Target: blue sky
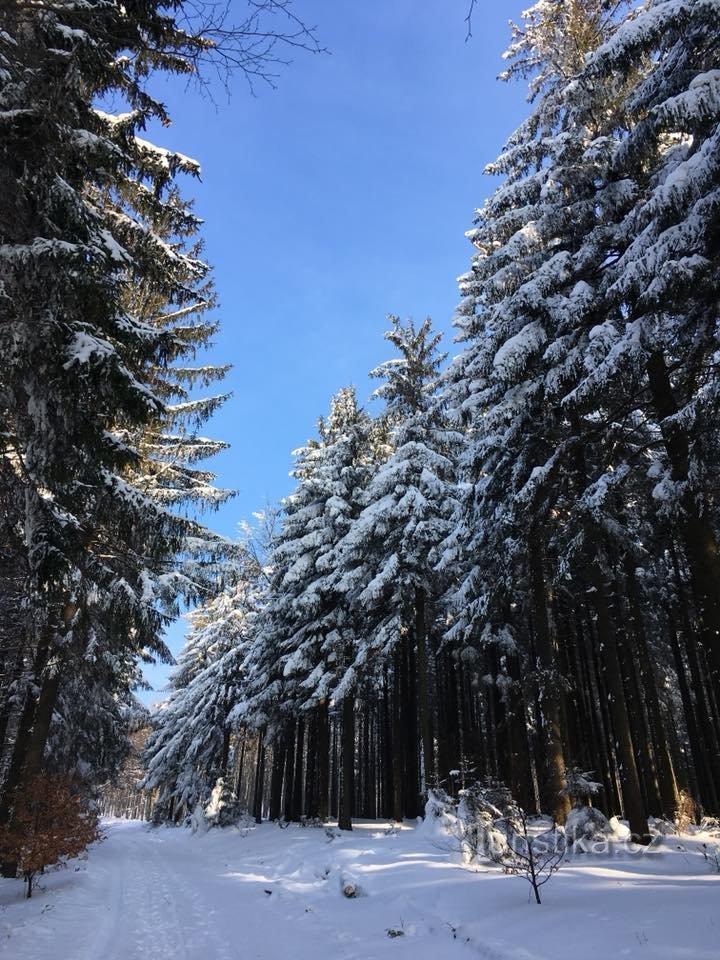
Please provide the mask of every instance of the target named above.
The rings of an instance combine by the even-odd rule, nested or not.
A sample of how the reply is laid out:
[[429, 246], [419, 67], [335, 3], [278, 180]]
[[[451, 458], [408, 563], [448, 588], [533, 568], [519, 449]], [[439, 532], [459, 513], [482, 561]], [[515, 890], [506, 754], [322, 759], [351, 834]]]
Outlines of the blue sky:
[[[217, 107], [180, 81], [162, 81], [155, 89], [171, 110], [172, 127], [150, 132], [149, 139], [200, 160], [203, 180], [184, 184], [205, 224], [206, 256], [214, 266], [223, 328], [209, 359], [234, 364], [224, 386], [234, 395], [205, 431], [229, 442], [232, 449], [215, 459], [220, 484], [238, 490], [238, 496], [206, 522], [227, 535], [236, 535], [238, 522], [290, 491], [291, 452], [313, 434], [317, 417], [326, 411], [331, 394], [353, 382], [363, 403], [372, 391], [366, 373], [389, 355], [383, 336], [388, 312], [421, 319], [430, 314], [452, 353], [451, 318], [458, 299], [456, 277], [467, 269], [472, 251], [464, 234], [493, 183], [481, 171], [527, 111], [523, 86], [496, 81], [509, 35], [508, 18], [518, 18], [524, 3], [504, 0], [476, 3], [472, 39], [465, 41], [466, 0], [296, 0], [295, 11], [316, 28], [330, 55], [294, 55], [294, 62], [280, 73], [277, 89], [259, 88], [252, 98], [240, 76], [234, 78], [230, 103], [221, 89], [213, 90]], [[169, 669], [155, 666], [145, 671], [155, 690], [141, 695], [146, 703], [158, 700]], [[185, 624], [182, 620], [169, 631], [168, 640], [175, 653], [181, 647]]]

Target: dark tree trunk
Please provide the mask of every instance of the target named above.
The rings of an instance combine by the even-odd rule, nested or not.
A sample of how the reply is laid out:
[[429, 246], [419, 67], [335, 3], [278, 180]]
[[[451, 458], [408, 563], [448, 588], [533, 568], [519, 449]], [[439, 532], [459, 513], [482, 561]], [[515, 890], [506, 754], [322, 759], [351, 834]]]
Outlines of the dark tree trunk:
[[273, 743], [273, 756], [272, 763], [269, 808], [269, 819], [276, 822], [280, 819], [282, 811], [282, 791], [285, 762], [286, 745], [284, 735], [280, 732]]
[[429, 691], [428, 668], [427, 633], [426, 596], [423, 589], [417, 588], [415, 592], [415, 634], [417, 653], [417, 683], [423, 755], [424, 773], [424, 787], [435, 785], [436, 781], [436, 772], [431, 714], [431, 705]]
[[317, 709], [307, 715], [306, 724], [306, 758], [305, 781], [305, 805], [304, 810], [307, 817], [313, 819], [318, 817], [317, 755]]
[[673, 761], [660, 708], [657, 682], [653, 668], [653, 659], [651, 655], [642, 617], [639, 592], [633, 564], [628, 560], [625, 565], [626, 578], [637, 653], [637, 660], [642, 688], [644, 703], [648, 713], [652, 744], [656, 765], [662, 816], [669, 820], [673, 819], [677, 807], [678, 793]]
[[564, 824], [570, 808], [569, 799], [561, 793], [565, 784], [565, 767], [561, 723], [561, 704], [558, 688], [556, 653], [549, 623], [547, 605], [547, 594], [539, 530], [534, 529], [530, 538], [528, 557], [531, 583], [535, 647], [539, 669], [551, 680], [545, 681], [541, 702], [544, 751], [544, 773], [541, 790], [544, 808], [552, 813], [557, 824]]
[[258, 736], [253, 803], [253, 815], [256, 823], [260, 824], [262, 821], [262, 811], [264, 787], [264, 779], [265, 757], [264, 735], [263, 731], [259, 731]]
[[596, 560], [597, 550], [593, 550], [594, 557], [589, 561], [588, 578], [591, 602], [596, 615], [597, 629], [602, 651], [602, 661], [609, 694], [609, 702], [615, 741], [616, 753], [620, 770], [624, 808], [631, 832], [639, 843], [649, 842], [649, 830], [647, 822], [647, 811], [644, 807], [633, 747], [614, 625], [612, 621], [606, 592], [607, 588], [603, 574]]
[[683, 500], [683, 513], [680, 525], [690, 576], [690, 581], [698, 619], [700, 640], [707, 654], [711, 670], [711, 682], [715, 691], [720, 690], [720, 557], [716, 535], [711, 522], [701, 514], [693, 491], [687, 487], [690, 474], [690, 443], [687, 433], [677, 419], [678, 407], [665, 358], [659, 350], [649, 356], [647, 365], [648, 379], [652, 400], [655, 407], [674, 481], [687, 485]]
[[404, 798], [405, 815], [412, 819], [416, 818], [420, 811], [419, 805], [420, 797], [419, 770], [419, 747], [417, 705], [417, 680], [415, 646], [413, 642], [404, 642], [405, 663], [403, 693], [403, 731], [405, 735], [404, 754], [404, 771], [405, 775]]
[[678, 637], [674, 617], [671, 610], [667, 610], [670, 629], [670, 636], [678, 685], [683, 706], [695, 784], [694, 797], [711, 809], [718, 809], [711, 767], [709, 763], [709, 750], [704, 741], [702, 729], [698, 722], [687, 679], [686, 670]]
[[338, 825], [341, 830], [352, 830], [352, 817], [354, 805], [354, 779], [355, 745], [354, 714], [355, 704], [354, 695], [345, 695], [342, 706], [342, 777]]
[[317, 742], [318, 764], [318, 816], [322, 822], [328, 819], [329, 812], [328, 808], [329, 798], [329, 768], [330, 746], [328, 708], [327, 700], [322, 700], [319, 704], [317, 710]]
[[296, 772], [295, 767], [295, 744], [296, 724], [294, 720], [288, 724], [286, 737], [285, 760], [283, 816], [284, 820], [290, 822], [293, 818], [293, 808], [294, 788]]
[[297, 729], [295, 751], [294, 771], [292, 805], [292, 815], [291, 819], [296, 822], [300, 820], [303, 812], [303, 769], [304, 747], [304, 737], [305, 723], [302, 717], [297, 722]]
[[399, 822], [403, 821], [403, 747], [402, 724], [404, 719], [402, 711], [403, 661], [401, 644], [400, 642], [395, 647], [394, 656], [393, 687], [394, 685], [391, 741], [392, 745], [392, 779], [393, 817], [395, 821]]
[[340, 765], [340, 753], [337, 714], [332, 717], [331, 732], [332, 746], [330, 754], [332, 759], [330, 787], [330, 810], [332, 816], [339, 816]]

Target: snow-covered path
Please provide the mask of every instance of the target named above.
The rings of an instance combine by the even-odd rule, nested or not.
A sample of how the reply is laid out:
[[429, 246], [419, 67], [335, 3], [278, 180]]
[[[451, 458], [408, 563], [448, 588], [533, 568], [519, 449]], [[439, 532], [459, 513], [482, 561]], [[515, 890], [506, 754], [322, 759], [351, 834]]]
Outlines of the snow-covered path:
[[[283, 831], [269, 823], [244, 835], [236, 831], [214, 831], [201, 837], [179, 829], [152, 830], [138, 822], [114, 821], [106, 825], [107, 839], [92, 850], [87, 864], [48, 874], [31, 902], [22, 902], [20, 883], [0, 881], [0, 952], [19, 960], [307, 960], [321, 957], [330, 960], [433, 960], [474, 956], [490, 960], [563, 960], [567, 958], [647, 957], [653, 960], [716, 960], [720, 954], [720, 876], [710, 873], [696, 845], [667, 838], [664, 851], [634, 859], [618, 855], [567, 865], [548, 887], [542, 907], [529, 903], [524, 882], [489, 869], [470, 870], [459, 867], [439, 844], [413, 826], [388, 835], [383, 824], [362, 824], [351, 834], [329, 841], [323, 830], [293, 826]], [[362, 895], [353, 900], [343, 897], [340, 884], [348, 878], [359, 883]]]
[[[7, 946], [17, 960], [218, 960], [289, 958], [324, 955], [351, 960], [379, 955], [368, 952], [370, 939], [388, 942], [386, 929], [372, 930], [352, 922], [362, 900], [348, 901], [340, 892], [341, 879], [350, 875], [345, 864], [374, 852], [327, 840], [323, 831], [293, 827], [283, 831], [267, 825], [244, 838], [234, 831], [198, 837], [185, 830], [153, 829], [135, 821], [115, 821], [105, 826], [107, 839], [92, 851], [88, 870], [72, 868], [43, 878], [32, 903], [18, 903], [19, 885], [13, 886], [15, 904], [9, 903], [9, 885], [3, 884], [0, 951]], [[13, 929], [9, 925], [10, 911], [23, 913], [24, 926]], [[424, 952], [416, 941], [411, 952], [418, 959], [431, 956], [430, 943]], [[445, 856], [439, 852], [428, 855], [442, 867]]]

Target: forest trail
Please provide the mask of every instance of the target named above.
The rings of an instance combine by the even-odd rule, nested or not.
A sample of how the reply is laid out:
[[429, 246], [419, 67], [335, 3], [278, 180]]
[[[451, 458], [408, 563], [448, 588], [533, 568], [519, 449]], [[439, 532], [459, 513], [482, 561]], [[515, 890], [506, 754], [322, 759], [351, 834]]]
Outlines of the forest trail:
[[[350, 834], [330, 840], [323, 829], [265, 825], [245, 831], [212, 831], [204, 836], [172, 828], [151, 829], [138, 821], [112, 821], [104, 825], [107, 839], [91, 850], [88, 861], [44, 876], [32, 901], [21, 901], [20, 883], [0, 880], [0, 954], [19, 960], [312, 960], [410, 960], [480, 957], [487, 960], [561, 960], [581, 955], [588, 960], [616, 953], [624, 957], [717, 959], [719, 877], [706, 870], [698, 842], [689, 841], [678, 851], [675, 837], [658, 853], [631, 859], [617, 850], [609, 856], [566, 865], [546, 889], [542, 907], [528, 903], [526, 884], [490, 868], [460, 868], [444, 840], [412, 825], [388, 833], [386, 823], [362, 823]], [[361, 893], [355, 900], [342, 896], [341, 885], [347, 878], [358, 884]]]
[[[0, 916], [0, 951], [9, 950], [15, 960], [241, 960], [324, 957], [353, 960], [384, 955], [370, 950], [392, 946], [394, 956], [436, 957], [437, 939], [419, 944], [410, 927], [404, 934], [407, 944], [393, 944], [385, 928], [367, 920], [368, 897], [350, 901], [340, 894], [341, 879], [349, 875], [344, 864], [373, 853], [327, 839], [323, 830], [267, 826], [245, 838], [236, 832], [196, 836], [185, 830], [164, 828], [153, 830], [141, 822], [116, 820], [104, 825], [106, 840], [91, 850], [88, 870], [70, 868], [42, 879], [31, 903], [18, 905], [29, 918], [22, 929], [7, 929], [8, 908]], [[447, 926], [440, 931], [446, 947], [457, 947]], [[442, 868], [444, 855], [438, 850], [425, 856]], [[394, 921], [399, 929], [404, 919], [398, 914]], [[488, 960], [502, 960], [494, 953], [487, 953]], [[385, 826], [374, 824], [372, 833]], [[378, 903], [371, 912], [376, 919]], [[407, 899], [408, 917], [413, 914]]]

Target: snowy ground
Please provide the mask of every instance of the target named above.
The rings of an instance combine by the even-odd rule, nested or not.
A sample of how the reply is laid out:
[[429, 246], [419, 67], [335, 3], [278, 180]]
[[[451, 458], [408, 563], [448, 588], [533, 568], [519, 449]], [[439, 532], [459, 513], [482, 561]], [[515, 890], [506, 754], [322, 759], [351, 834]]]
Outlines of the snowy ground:
[[[351, 834], [329, 842], [323, 829], [262, 825], [243, 836], [238, 831], [214, 831], [202, 836], [179, 829], [150, 829], [140, 822], [112, 821], [105, 823], [106, 840], [92, 849], [88, 861], [44, 876], [32, 901], [23, 901], [20, 882], [0, 880], [0, 952], [17, 960], [312, 960], [384, 960], [388, 958], [423, 960], [473, 956], [491, 960], [588, 960], [627, 957], [717, 960], [720, 955], [720, 879], [703, 860], [698, 839], [665, 838], [658, 849], [641, 855], [620, 854], [575, 858], [544, 889], [544, 904], [529, 903], [527, 883], [485, 867], [465, 868], [422, 829], [406, 826], [398, 835], [386, 835], [386, 824], [363, 823]], [[343, 879], [359, 881], [363, 895], [351, 901], [341, 894]]]

